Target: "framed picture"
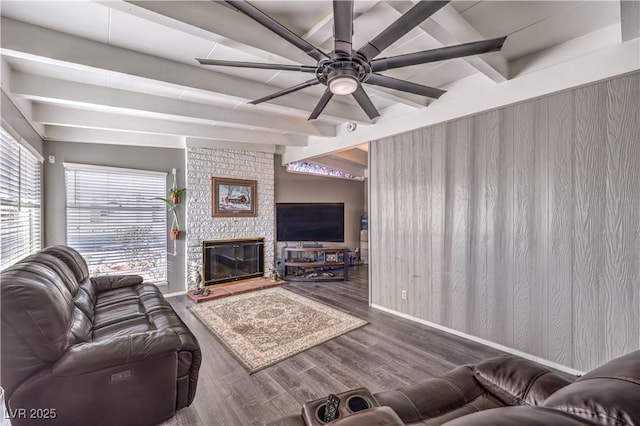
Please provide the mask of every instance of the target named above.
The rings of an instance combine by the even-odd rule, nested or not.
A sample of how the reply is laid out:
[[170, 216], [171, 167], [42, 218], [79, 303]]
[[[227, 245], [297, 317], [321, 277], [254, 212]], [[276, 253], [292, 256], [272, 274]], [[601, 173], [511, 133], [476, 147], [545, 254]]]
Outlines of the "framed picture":
[[257, 181], [253, 180], [246, 180], [218, 177], [212, 177], [212, 216], [217, 217], [251, 217], [257, 215]]

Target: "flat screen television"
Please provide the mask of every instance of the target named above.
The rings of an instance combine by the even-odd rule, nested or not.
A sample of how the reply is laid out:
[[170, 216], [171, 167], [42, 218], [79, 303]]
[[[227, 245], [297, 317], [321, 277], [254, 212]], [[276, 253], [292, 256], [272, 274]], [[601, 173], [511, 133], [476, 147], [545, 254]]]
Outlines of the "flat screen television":
[[276, 217], [277, 241], [286, 242], [292, 241], [340, 242], [344, 242], [344, 203], [276, 203]]

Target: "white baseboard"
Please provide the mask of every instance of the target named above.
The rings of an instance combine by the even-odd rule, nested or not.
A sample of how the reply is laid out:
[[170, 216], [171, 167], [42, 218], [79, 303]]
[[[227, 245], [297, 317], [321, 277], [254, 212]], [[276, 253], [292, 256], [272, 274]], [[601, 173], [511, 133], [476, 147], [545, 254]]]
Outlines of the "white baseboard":
[[180, 295], [184, 295], [188, 292], [184, 291], [178, 291], [180, 292], [176, 292], [165, 294], [164, 295], [165, 298], [178, 296]]
[[519, 356], [555, 369], [575, 375], [584, 375], [583, 371], [577, 370], [570, 367], [559, 364], [553, 362], [497, 343], [492, 341], [488, 340], [453, 329], [428, 321], [375, 304], [369, 304], [372, 308], [416, 322], [469, 340], [489, 346], [499, 350]]

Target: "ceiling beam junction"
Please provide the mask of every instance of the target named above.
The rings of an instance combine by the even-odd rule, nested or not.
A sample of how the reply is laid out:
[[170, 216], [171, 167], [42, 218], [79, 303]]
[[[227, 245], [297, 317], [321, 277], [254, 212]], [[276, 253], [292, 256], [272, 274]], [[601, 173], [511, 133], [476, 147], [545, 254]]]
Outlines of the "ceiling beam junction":
[[[417, 27], [444, 46], [449, 46], [485, 39], [452, 5], [448, 4]], [[468, 56], [460, 59], [464, 60], [481, 73], [496, 83], [505, 82], [509, 77], [509, 63], [500, 52], [494, 52], [489, 54]], [[408, 11], [414, 4], [409, 0], [385, 0], [391, 7], [401, 13]]]

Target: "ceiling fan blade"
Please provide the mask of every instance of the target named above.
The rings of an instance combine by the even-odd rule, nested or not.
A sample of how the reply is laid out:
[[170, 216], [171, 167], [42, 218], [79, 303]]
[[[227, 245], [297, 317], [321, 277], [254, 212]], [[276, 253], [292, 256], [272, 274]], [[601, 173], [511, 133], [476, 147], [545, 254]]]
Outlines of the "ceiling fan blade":
[[370, 119], [374, 119], [376, 117], [381, 116], [364, 90], [361, 84], [359, 84], [357, 89], [352, 95]]
[[334, 28], [335, 50], [337, 52], [344, 52], [351, 56], [352, 50], [353, 20], [353, 0], [333, 0], [333, 7]]
[[249, 102], [251, 104], [256, 105], [260, 103], [274, 99], [284, 95], [289, 94], [294, 92], [320, 83], [317, 79], [313, 79], [299, 84], [272, 94], [262, 98]]
[[416, 4], [409, 10], [405, 14], [401, 16], [372, 40], [358, 50], [358, 53], [363, 56], [368, 60], [371, 60], [392, 44], [429, 17], [450, 2], [448, 1], [426, 1], [422, 0]]
[[251, 68], [275, 70], [294, 71], [306, 72], [311, 73], [315, 73], [317, 67], [313, 66], [297, 65], [276, 64], [245, 62], [231, 61], [207, 59], [195, 58], [202, 65], [206, 65], [225, 66], [232, 67]]
[[414, 83], [379, 74], [372, 73], [365, 82], [369, 84], [375, 85], [388, 88], [406, 92], [437, 99], [446, 92], [442, 90]]
[[229, 5], [262, 25], [290, 43], [302, 50], [317, 61], [329, 57], [317, 48], [291, 31], [256, 7], [243, 0], [225, 0]]
[[373, 72], [381, 71], [414, 65], [479, 54], [497, 51], [501, 50], [506, 37], [502, 37], [489, 40], [485, 40], [418, 52], [390, 57], [378, 59], [371, 61], [371, 67]]
[[315, 119], [319, 116], [333, 96], [333, 93], [327, 88], [314, 109], [308, 119], [309, 120]]

